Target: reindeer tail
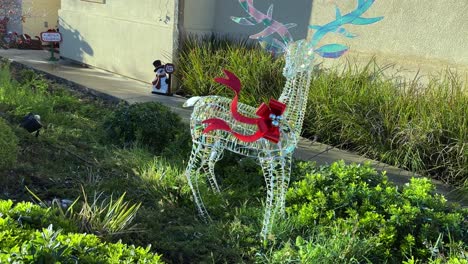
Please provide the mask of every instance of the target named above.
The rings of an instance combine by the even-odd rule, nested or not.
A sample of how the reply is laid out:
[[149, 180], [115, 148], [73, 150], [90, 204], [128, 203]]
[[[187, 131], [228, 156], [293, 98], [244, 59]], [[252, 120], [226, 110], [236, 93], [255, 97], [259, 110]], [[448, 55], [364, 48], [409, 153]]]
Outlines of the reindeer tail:
[[189, 98], [183, 105], [183, 107], [192, 107], [203, 97], [197, 96], [196, 96]]

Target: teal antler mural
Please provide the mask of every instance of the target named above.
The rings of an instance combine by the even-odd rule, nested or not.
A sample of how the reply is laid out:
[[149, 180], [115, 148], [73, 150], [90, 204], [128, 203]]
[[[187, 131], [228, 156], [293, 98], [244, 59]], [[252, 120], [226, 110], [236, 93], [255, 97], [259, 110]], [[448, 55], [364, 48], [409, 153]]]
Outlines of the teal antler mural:
[[[349, 38], [353, 38], [357, 36], [347, 31], [343, 26], [347, 24], [356, 25], [368, 25], [380, 21], [384, 17], [366, 18], [361, 17], [371, 6], [375, 0], [358, 0], [358, 4], [356, 9], [346, 15], [342, 16], [338, 7], [336, 7], [336, 20], [330, 22], [322, 26], [316, 25], [309, 25], [310, 29], [316, 30], [310, 42], [310, 47], [315, 47], [326, 34], [334, 32]], [[313, 50], [314, 52], [324, 58], [337, 58], [343, 55], [348, 50], [347, 46], [340, 44], [328, 44]]]

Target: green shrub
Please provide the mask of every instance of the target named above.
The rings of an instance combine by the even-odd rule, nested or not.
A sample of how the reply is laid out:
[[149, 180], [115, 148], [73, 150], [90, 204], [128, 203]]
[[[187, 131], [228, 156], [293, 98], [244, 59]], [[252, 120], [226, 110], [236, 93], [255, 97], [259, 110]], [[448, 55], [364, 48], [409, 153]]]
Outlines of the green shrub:
[[59, 227], [66, 232], [76, 232], [77, 228], [75, 224], [68, 220], [60, 216], [59, 212], [54, 209], [48, 208], [44, 208], [29, 202], [22, 202], [15, 204], [10, 200], [0, 200], [0, 216], [4, 221], [13, 219], [16, 221], [15, 223], [27, 229], [40, 229], [45, 228], [51, 224], [55, 226]]
[[150, 102], [152, 103], [143, 103], [128, 105], [122, 105], [104, 122], [104, 126], [110, 138], [116, 142], [125, 146], [129, 146], [135, 143], [139, 143], [147, 146], [159, 153], [163, 151], [169, 144], [178, 138], [178, 136], [187, 126], [183, 125], [179, 116], [175, 113], [171, 112], [169, 108], [159, 103]]
[[447, 203], [444, 197], [434, 193], [435, 187], [427, 178], [413, 178], [410, 183], [401, 190], [387, 181], [386, 175], [379, 175], [368, 165], [346, 165], [342, 161], [306, 174], [305, 178], [293, 184], [287, 194], [287, 212], [296, 220], [298, 229], [306, 233], [312, 230], [314, 226], [326, 226], [338, 221], [345, 221], [351, 231], [355, 225], [359, 226], [354, 233], [361, 239], [375, 237], [377, 238], [368, 257], [376, 261], [382, 261], [382, 259], [405, 260], [405, 257], [413, 256], [419, 259], [428, 259], [434, 254], [434, 250], [446, 255], [454, 249], [457, 253], [467, 249], [459, 249], [457, 245], [468, 243], [468, 209], [459, 209]]
[[120, 242], [114, 243], [108, 243], [102, 242], [97, 236], [86, 234], [70, 233], [70, 223], [65, 219], [61, 219], [55, 210], [42, 208], [36, 205], [29, 203], [19, 203], [14, 206], [12, 201], [7, 201], [1, 200], [0, 205], [0, 263], [122, 263], [162, 263], [159, 256], [150, 252], [150, 247], [144, 248], [125, 245]]
[[192, 146], [192, 138], [189, 129], [188, 123], [186, 126], [181, 128], [175, 136], [174, 140], [167, 145], [165, 149], [161, 155], [168, 159], [176, 161], [179, 160], [185, 160], [189, 157]]
[[17, 137], [4, 119], [0, 117], [0, 170], [7, 169], [11, 167], [15, 162], [17, 158], [18, 146], [18, 139]]
[[[279, 250], [273, 251], [271, 255], [266, 257], [266, 261], [263, 262], [283, 264], [284, 263], [367, 263], [370, 257], [374, 247], [378, 246], [378, 237], [374, 235], [372, 236], [360, 238], [357, 234], [359, 227], [358, 223], [352, 224], [341, 219], [330, 226], [319, 226], [315, 227], [310, 239], [306, 240], [299, 235], [292, 246], [290, 241]], [[374, 262], [377, 263], [384, 263], [382, 262]]]

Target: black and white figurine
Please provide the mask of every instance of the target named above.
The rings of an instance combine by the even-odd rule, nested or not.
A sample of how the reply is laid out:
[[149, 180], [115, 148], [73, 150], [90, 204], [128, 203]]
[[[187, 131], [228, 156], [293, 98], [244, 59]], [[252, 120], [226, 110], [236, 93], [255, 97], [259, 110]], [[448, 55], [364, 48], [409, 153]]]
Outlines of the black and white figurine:
[[168, 83], [169, 83], [166, 71], [164, 66], [161, 62], [160, 60], [156, 60], [152, 63], [155, 68], [154, 72], [156, 73], [155, 78], [152, 82], [152, 93], [155, 94], [167, 94], [168, 92]]

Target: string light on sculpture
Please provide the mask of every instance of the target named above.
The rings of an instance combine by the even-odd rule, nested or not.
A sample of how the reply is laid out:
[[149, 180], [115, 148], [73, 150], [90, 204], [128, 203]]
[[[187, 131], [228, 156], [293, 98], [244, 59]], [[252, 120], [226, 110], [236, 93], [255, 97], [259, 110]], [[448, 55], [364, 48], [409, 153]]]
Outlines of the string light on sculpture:
[[289, 184], [292, 156], [301, 133], [309, 92], [314, 56], [318, 55], [324, 58], [339, 58], [349, 49], [343, 44], [327, 44], [316, 47], [327, 33], [337, 33], [349, 38], [356, 37], [342, 27], [347, 24], [354, 25], [365, 25], [375, 23], [383, 18], [364, 18], [360, 16], [369, 9], [375, 0], [359, 0], [356, 9], [344, 16], [336, 7], [336, 19], [322, 26], [316, 25], [309, 26], [315, 31], [310, 41], [304, 40], [294, 41], [287, 30], [296, 24], [284, 24], [272, 19], [272, 5], [266, 15], [254, 8], [253, 0], [238, 0], [242, 7], [249, 13], [250, 17], [244, 18], [231, 17], [236, 22], [243, 25], [263, 24], [267, 28], [261, 32], [250, 37], [266, 42], [266, 37], [275, 33], [279, 34], [281, 41], [273, 38], [268, 46], [270, 51], [284, 52], [286, 63], [282, 73], [287, 79], [279, 100], [271, 99], [268, 104], [262, 104], [257, 108], [238, 102], [242, 82], [234, 74], [224, 69], [225, 78], [216, 78], [215, 81], [228, 87], [235, 93], [233, 99], [217, 96], [191, 97], [184, 106], [195, 106], [191, 117], [192, 151], [185, 173], [194, 197], [194, 201], [201, 216], [205, 219], [210, 219], [203, 202], [198, 187], [199, 176], [205, 175], [215, 193], [220, 191], [214, 172], [214, 165], [221, 157], [224, 150], [255, 158], [260, 162], [266, 183], [267, 191], [263, 224], [261, 233], [263, 240], [268, 235], [276, 217], [284, 213], [286, 192]]

